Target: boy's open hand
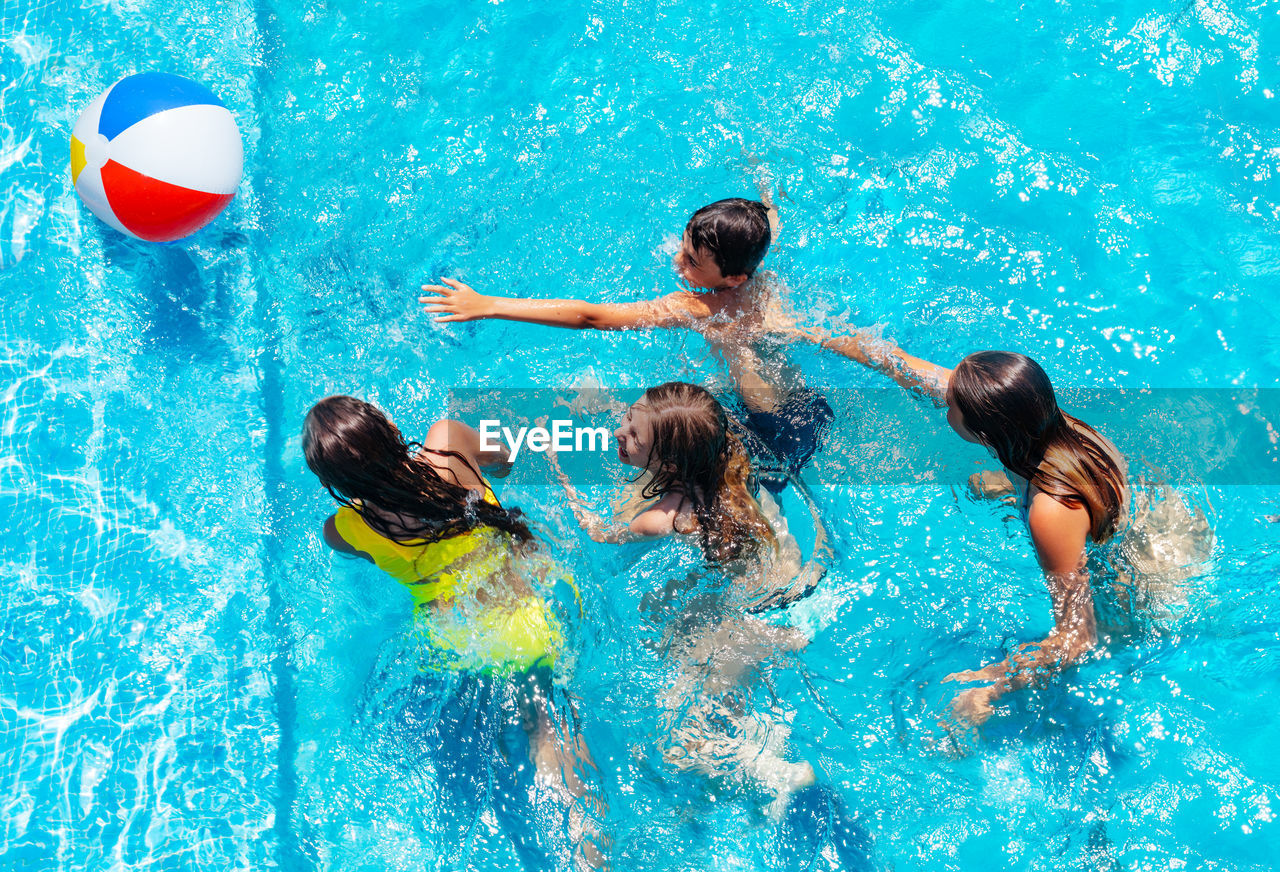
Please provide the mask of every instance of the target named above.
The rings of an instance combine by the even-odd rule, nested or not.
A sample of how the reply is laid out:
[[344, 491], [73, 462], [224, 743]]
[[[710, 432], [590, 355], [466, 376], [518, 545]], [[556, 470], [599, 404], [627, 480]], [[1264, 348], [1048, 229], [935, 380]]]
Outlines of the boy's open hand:
[[447, 278], [441, 278], [442, 285], [423, 285], [421, 289], [426, 293], [419, 297], [419, 302], [423, 304], [426, 312], [436, 314], [436, 322], [451, 322], [468, 321], [488, 317], [488, 298], [478, 293], [462, 282]]

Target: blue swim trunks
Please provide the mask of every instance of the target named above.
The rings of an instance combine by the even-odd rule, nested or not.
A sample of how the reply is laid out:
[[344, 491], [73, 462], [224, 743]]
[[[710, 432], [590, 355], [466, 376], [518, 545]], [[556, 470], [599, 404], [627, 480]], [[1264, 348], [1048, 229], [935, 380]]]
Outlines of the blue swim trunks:
[[759, 483], [772, 493], [781, 493], [791, 476], [797, 475], [819, 449], [834, 418], [834, 413], [826, 399], [819, 392], [807, 387], [790, 393], [776, 409], [768, 411], [750, 409], [738, 399], [731, 414], [731, 429], [743, 442], [752, 459]]

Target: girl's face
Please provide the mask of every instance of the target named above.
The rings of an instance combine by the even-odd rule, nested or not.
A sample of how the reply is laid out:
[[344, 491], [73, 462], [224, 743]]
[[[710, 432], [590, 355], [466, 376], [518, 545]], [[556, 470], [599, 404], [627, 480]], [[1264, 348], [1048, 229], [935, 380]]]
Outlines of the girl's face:
[[963, 416], [953, 399], [950, 389], [946, 395], [946, 401], [948, 405], [947, 416], [947, 422], [958, 435], [967, 442], [978, 444], [984, 444], [981, 439], [966, 428]]
[[618, 456], [622, 463], [644, 469], [648, 467], [653, 439], [651, 416], [647, 408], [639, 403], [635, 403], [623, 417], [619, 426], [613, 433], [618, 445]]

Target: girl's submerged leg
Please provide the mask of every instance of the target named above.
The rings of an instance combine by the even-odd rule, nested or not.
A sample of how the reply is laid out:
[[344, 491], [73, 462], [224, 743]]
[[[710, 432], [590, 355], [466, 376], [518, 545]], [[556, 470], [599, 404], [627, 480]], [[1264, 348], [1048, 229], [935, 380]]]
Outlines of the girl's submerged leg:
[[772, 798], [767, 809], [776, 820], [785, 810], [792, 793], [814, 783], [814, 771], [808, 762], [787, 760], [790, 725], [786, 714], [757, 707], [753, 689], [760, 684], [762, 665], [784, 653], [798, 651], [808, 639], [793, 628], [775, 626], [753, 618], [727, 617], [681, 640], [673, 653], [674, 681], [659, 698], [666, 714], [669, 744], [664, 750], [664, 759], [673, 767], [731, 781], [746, 780]]
[[796, 791], [778, 829], [778, 850], [783, 869], [807, 870], [815, 867], [820, 855], [827, 850], [834, 852], [844, 872], [870, 872], [877, 869], [869, 833], [848, 811], [838, 794], [828, 786], [819, 784]]
[[607, 804], [603, 794], [601, 775], [584, 740], [573, 703], [566, 693], [555, 689], [548, 670], [538, 669], [525, 674], [519, 681], [518, 692], [522, 724], [528, 739], [528, 758], [534, 767], [539, 796], [545, 796], [558, 806], [572, 868], [576, 870], [602, 870], [610, 868], [609, 855], [611, 840], [607, 830]]

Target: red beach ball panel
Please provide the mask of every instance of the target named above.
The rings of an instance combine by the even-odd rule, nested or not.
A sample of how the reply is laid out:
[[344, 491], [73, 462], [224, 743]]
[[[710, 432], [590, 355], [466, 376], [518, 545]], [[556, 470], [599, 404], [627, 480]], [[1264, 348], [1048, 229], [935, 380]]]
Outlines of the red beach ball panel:
[[101, 169], [102, 181], [112, 210], [123, 225], [140, 238], [154, 242], [168, 242], [190, 235], [212, 220], [232, 198], [235, 194], [216, 194], [173, 185], [149, 177], [109, 159]]

